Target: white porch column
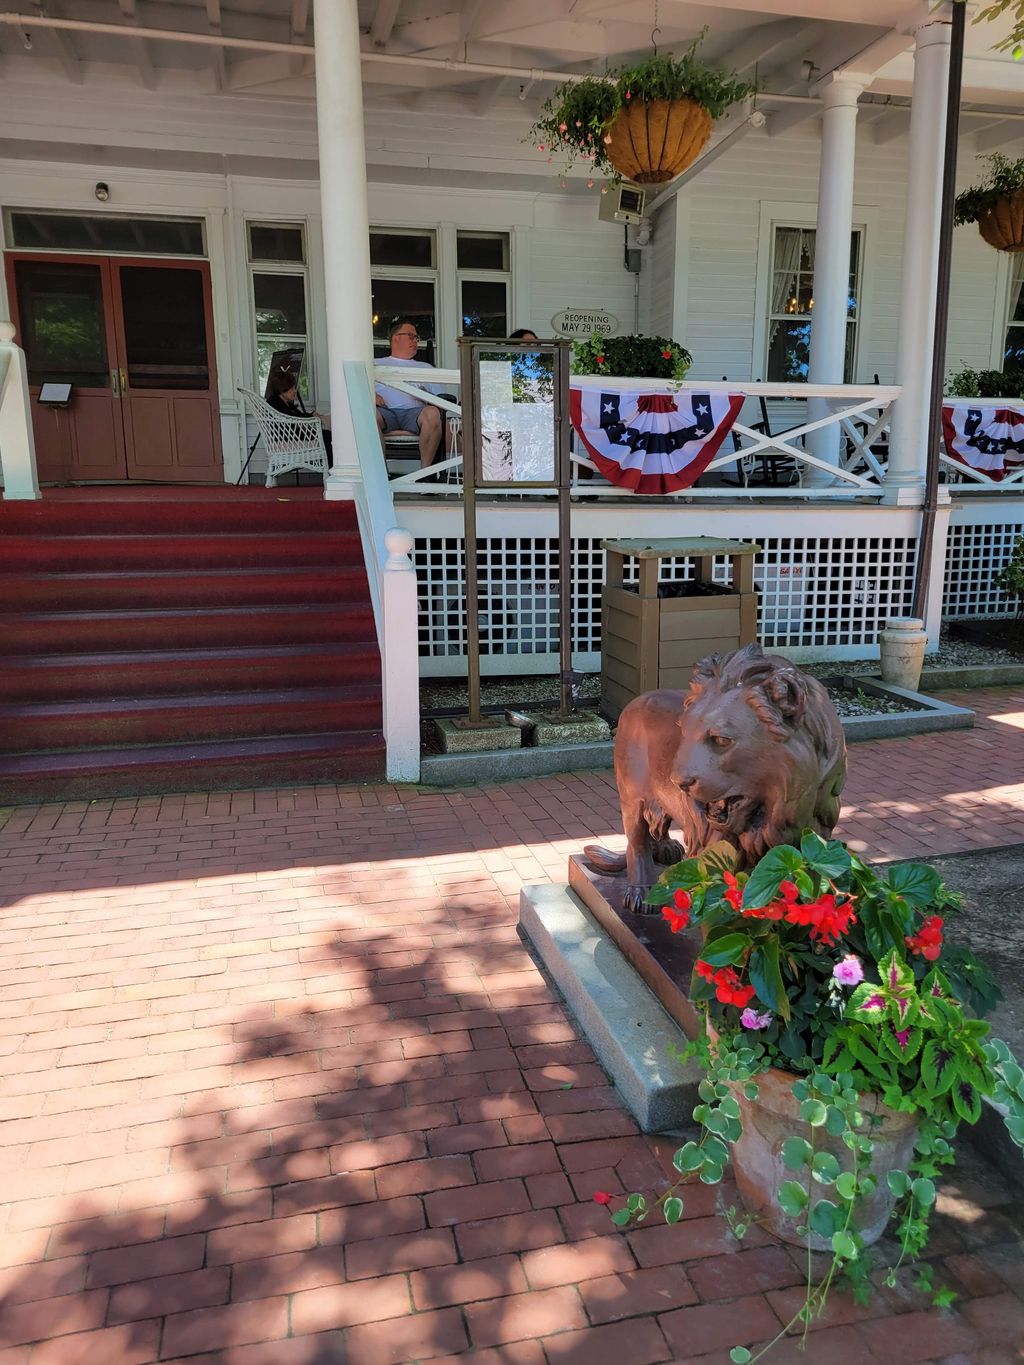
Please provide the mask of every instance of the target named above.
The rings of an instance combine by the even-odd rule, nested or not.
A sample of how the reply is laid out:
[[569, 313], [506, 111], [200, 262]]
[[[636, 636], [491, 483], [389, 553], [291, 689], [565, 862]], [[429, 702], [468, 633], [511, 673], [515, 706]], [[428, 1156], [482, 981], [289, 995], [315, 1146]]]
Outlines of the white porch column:
[[[809, 380], [813, 383], [843, 384], [849, 292], [850, 246], [852, 229], [856, 143], [857, 102], [865, 86], [864, 79], [852, 73], [839, 72], [829, 77], [819, 88], [823, 102], [815, 250], [813, 309], [810, 343]], [[840, 432], [836, 426], [829, 426], [810, 435], [808, 444], [812, 453], [832, 465], [840, 464]], [[822, 398], [808, 401], [808, 418], [816, 421], [828, 415], [831, 405]], [[811, 486], [830, 483], [829, 475], [811, 468], [805, 480]]]
[[940, 211], [943, 174], [946, 94], [950, 52], [950, 23], [938, 18], [917, 29], [907, 175], [907, 192], [895, 377], [904, 390], [894, 406], [885, 502], [918, 504], [923, 494], [927, 460], [927, 440], [940, 228]]
[[356, 0], [314, 0], [316, 95], [330, 395], [335, 467], [324, 488], [327, 498], [351, 498], [360, 473], [343, 367], [346, 360], [372, 364], [372, 318], [367, 191], [358, 14]]

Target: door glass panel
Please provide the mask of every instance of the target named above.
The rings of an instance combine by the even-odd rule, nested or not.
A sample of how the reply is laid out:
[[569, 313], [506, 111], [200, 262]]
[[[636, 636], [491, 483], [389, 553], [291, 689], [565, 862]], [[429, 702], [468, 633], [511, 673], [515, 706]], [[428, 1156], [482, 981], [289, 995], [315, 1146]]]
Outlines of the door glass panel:
[[436, 342], [434, 283], [429, 281], [374, 278], [372, 285], [374, 355], [379, 358], [390, 354], [389, 331], [393, 322], [399, 318], [409, 317], [415, 325], [419, 338], [417, 358], [434, 364]]
[[156, 266], [122, 266], [120, 276], [128, 381], [129, 387], [145, 389], [208, 390], [210, 385], [202, 273], [197, 269], [167, 269]]
[[457, 236], [457, 265], [459, 269], [487, 269], [505, 272], [509, 271], [509, 233], [458, 231]]
[[491, 337], [502, 338], [508, 336], [507, 303], [507, 287], [504, 281], [463, 280], [461, 291], [463, 334], [472, 337]]
[[99, 266], [36, 261], [19, 261], [14, 264], [22, 343], [26, 354], [30, 385], [35, 386], [47, 381], [68, 382], [83, 388], [110, 388], [110, 380], [103, 306], [101, 270]]
[[12, 210], [9, 215], [11, 244], [19, 248], [34, 248], [56, 252], [101, 252], [111, 254], [164, 254], [201, 256], [205, 254], [202, 220], [181, 219], [133, 218], [108, 214], [84, 215]]

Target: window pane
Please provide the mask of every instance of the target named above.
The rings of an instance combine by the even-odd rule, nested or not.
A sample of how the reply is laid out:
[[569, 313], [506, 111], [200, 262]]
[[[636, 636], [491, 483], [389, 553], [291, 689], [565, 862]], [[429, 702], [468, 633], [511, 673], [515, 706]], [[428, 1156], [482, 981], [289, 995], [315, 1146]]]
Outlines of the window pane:
[[[1015, 322], [1024, 322], [1024, 272], [1022, 272], [1020, 280], [1011, 284], [1011, 293], [1009, 319]], [[1015, 270], [1020, 271], [1020, 267], [1015, 259], [1014, 264]]]
[[506, 337], [508, 333], [507, 298], [507, 287], [504, 281], [467, 281], [462, 282], [462, 314], [463, 334], [472, 337]]
[[848, 322], [846, 329], [846, 339], [844, 361], [844, 375], [843, 382], [849, 384], [853, 382], [855, 339], [855, 326], [854, 322]]
[[29, 381], [33, 386], [48, 381], [69, 382], [82, 387], [109, 387], [106, 334], [103, 310], [100, 265], [62, 264], [40, 261], [19, 261], [14, 264], [22, 344], [26, 353]]
[[12, 243], [15, 247], [70, 251], [83, 251], [122, 254], [155, 254], [204, 255], [203, 226], [199, 220], [140, 218], [131, 218], [108, 215], [93, 216], [15, 211], [10, 216]]
[[[263, 396], [271, 369], [274, 354], [287, 349], [289, 342], [305, 346], [306, 339], [302, 337], [289, 338], [257, 336], [257, 347], [258, 392]], [[304, 402], [309, 399], [310, 394], [308, 365], [304, 362], [299, 371], [298, 391]]]
[[303, 230], [298, 224], [292, 226], [260, 224], [249, 224], [250, 259], [254, 261], [273, 261], [304, 262], [305, 257], [304, 253]]
[[304, 335], [306, 331], [305, 282], [303, 275], [273, 275], [254, 272], [254, 290], [256, 331], [261, 334], [273, 333], [277, 334]]
[[457, 235], [457, 264], [460, 269], [483, 269], [501, 271], [509, 271], [509, 237], [507, 233], [467, 232], [461, 231]]
[[769, 327], [769, 343], [767, 377], [768, 381], [787, 382], [805, 382], [808, 375], [810, 331], [810, 321], [773, 321]]
[[420, 338], [417, 358], [435, 364], [435, 317], [434, 284], [430, 281], [412, 280], [373, 279], [372, 285], [374, 353], [379, 356], [390, 355], [389, 330], [392, 322], [401, 317], [409, 317], [415, 325]]
[[384, 267], [413, 267], [430, 269], [434, 267], [434, 233], [391, 232], [373, 229], [370, 234], [370, 256], [372, 265]]
[[168, 269], [157, 266], [137, 267], [120, 267], [120, 279], [129, 387], [140, 389], [208, 390], [210, 379], [208, 362], [202, 274], [199, 269]]
[[1008, 326], [1006, 337], [1003, 366], [1004, 370], [1013, 369], [1024, 369], [1024, 325]]

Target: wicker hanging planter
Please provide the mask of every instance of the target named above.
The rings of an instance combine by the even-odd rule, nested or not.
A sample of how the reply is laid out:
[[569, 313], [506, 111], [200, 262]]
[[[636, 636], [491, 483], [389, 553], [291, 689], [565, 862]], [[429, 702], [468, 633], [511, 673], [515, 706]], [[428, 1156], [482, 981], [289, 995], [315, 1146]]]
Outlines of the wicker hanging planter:
[[673, 179], [692, 164], [708, 140], [712, 126], [712, 117], [706, 108], [689, 99], [637, 101], [623, 107], [615, 117], [608, 130], [610, 139], [605, 148], [607, 159], [623, 177], [639, 185], [663, 183]]
[[998, 198], [978, 219], [979, 231], [985, 241], [998, 250], [1013, 253], [1024, 251], [1024, 188]]

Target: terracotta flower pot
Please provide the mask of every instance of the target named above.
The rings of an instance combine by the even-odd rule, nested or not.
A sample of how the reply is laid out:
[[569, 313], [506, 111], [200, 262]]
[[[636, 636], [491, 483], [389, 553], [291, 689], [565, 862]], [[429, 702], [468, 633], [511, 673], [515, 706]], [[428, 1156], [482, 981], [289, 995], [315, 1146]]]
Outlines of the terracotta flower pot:
[[979, 231], [985, 241], [997, 249], [1013, 253], [1024, 251], [1024, 188], [1010, 194], [1002, 196], [978, 219]]
[[[758, 1099], [749, 1101], [738, 1086], [732, 1090], [741, 1110], [742, 1135], [732, 1148], [733, 1170], [739, 1192], [749, 1212], [784, 1242], [817, 1250], [828, 1250], [831, 1244], [813, 1231], [801, 1238], [796, 1227], [806, 1220], [806, 1213], [797, 1219], [786, 1215], [779, 1206], [779, 1189], [785, 1181], [796, 1180], [803, 1184], [807, 1173], [789, 1170], [782, 1161], [782, 1147], [788, 1137], [802, 1137], [817, 1151], [831, 1151], [844, 1171], [853, 1169], [853, 1156], [840, 1137], [830, 1136], [824, 1127], [813, 1128], [800, 1118], [800, 1103], [791, 1092], [796, 1076], [774, 1068], [757, 1076]], [[874, 1142], [874, 1153], [870, 1168], [879, 1180], [874, 1192], [856, 1201], [853, 1225], [868, 1246], [881, 1236], [895, 1204], [886, 1180], [888, 1170], [909, 1168], [918, 1129], [917, 1117], [888, 1109], [875, 1096], [865, 1095], [860, 1108], [868, 1122], [861, 1131]], [[835, 1198], [834, 1189], [813, 1182], [812, 1198]], [[882, 1119], [878, 1127], [869, 1127], [872, 1114]]]
[[624, 177], [637, 184], [656, 184], [669, 181], [686, 169], [695, 159], [709, 138], [712, 126], [712, 117], [704, 107], [689, 99], [672, 101], [658, 100], [647, 102], [636, 100], [621, 109], [608, 130], [611, 140], [606, 146], [606, 157]]

